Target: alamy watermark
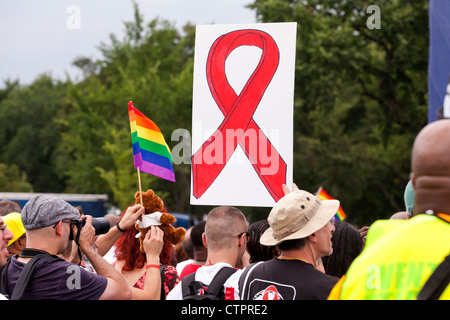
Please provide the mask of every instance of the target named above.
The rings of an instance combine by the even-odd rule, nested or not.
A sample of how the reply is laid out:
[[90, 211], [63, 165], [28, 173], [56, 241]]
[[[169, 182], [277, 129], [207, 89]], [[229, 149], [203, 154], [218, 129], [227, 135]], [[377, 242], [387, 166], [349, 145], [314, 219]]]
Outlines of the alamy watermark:
[[366, 285], [369, 290], [378, 289], [382, 288], [381, 287], [381, 279], [380, 273], [381, 275], [380, 267], [377, 265], [372, 265], [368, 267], [366, 271], [368, 275]]
[[366, 13], [371, 14], [366, 21], [366, 24], [367, 28], [371, 30], [376, 29], [381, 29], [381, 10], [379, 6], [375, 5], [369, 5], [371, 6], [367, 7]]
[[81, 271], [79, 266], [77, 265], [72, 265], [67, 268], [67, 269], [66, 273], [71, 274], [66, 281], [67, 288], [72, 290], [75, 289], [81, 289]]
[[[273, 129], [267, 132], [250, 128], [245, 130], [241, 129], [228, 129], [223, 133], [222, 131], [216, 132], [212, 138], [213, 132], [204, 131], [202, 136], [198, 137], [199, 141], [195, 141], [194, 145], [201, 145], [207, 141], [211, 142], [210, 146], [204, 150], [200, 157], [194, 158], [197, 164], [203, 163], [208, 164], [224, 164], [228, 163], [235, 164], [240, 164], [249, 163], [259, 165], [263, 175], [272, 175], [278, 172], [279, 166], [280, 156], [277, 150], [280, 139], [280, 134], [278, 129]], [[172, 149], [172, 160], [174, 164], [192, 164], [192, 141], [190, 132], [186, 129], [180, 128], [173, 131], [171, 137], [171, 141], [180, 141]], [[246, 155], [231, 157], [235, 152], [238, 147], [246, 150]]]
[[70, 15], [69, 16], [66, 21], [66, 27], [71, 30], [81, 29], [81, 10], [79, 6], [77, 5], [69, 5], [66, 10], [66, 13]]

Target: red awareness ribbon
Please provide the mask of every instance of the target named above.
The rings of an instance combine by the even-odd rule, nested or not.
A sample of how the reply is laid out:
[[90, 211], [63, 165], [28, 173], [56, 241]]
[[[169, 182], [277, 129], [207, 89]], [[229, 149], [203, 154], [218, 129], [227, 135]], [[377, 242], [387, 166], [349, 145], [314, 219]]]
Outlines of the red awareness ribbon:
[[[261, 130], [252, 117], [258, 106], [277, 69], [279, 61], [279, 51], [276, 43], [270, 35], [260, 30], [247, 29], [234, 31], [220, 36], [212, 45], [209, 52], [206, 69], [208, 85], [215, 101], [225, 118], [219, 127], [192, 157], [193, 183], [193, 195], [198, 199], [204, 194], [221, 172], [239, 144], [266, 188], [276, 202], [285, 195], [281, 185], [286, 183], [286, 163]], [[260, 61], [238, 96], [228, 82], [225, 72], [225, 61], [234, 49], [243, 46], [256, 46], [262, 49]], [[264, 174], [264, 169], [268, 169], [271, 164], [261, 158], [261, 154], [276, 156], [278, 163], [275, 174]], [[213, 153], [222, 152], [220, 156], [223, 161], [207, 162], [204, 158], [205, 151], [209, 154]], [[251, 135], [256, 141], [257, 148], [246, 143], [250, 140], [245, 138], [250, 129], [257, 134]], [[228, 130], [232, 130], [235, 137], [232, 142], [223, 140], [227, 135]], [[258, 148], [266, 148], [266, 153], [258, 152]]]

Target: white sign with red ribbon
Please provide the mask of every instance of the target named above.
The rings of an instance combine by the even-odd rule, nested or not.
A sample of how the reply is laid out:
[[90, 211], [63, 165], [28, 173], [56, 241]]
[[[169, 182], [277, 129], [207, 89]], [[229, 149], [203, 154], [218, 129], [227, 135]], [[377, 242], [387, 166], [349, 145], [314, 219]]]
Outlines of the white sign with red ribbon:
[[292, 185], [293, 164], [293, 108], [296, 38], [297, 23], [268, 23], [266, 24], [232, 25], [209, 25], [197, 26], [196, 33], [193, 93], [191, 204], [200, 205], [272, 206], [284, 195], [282, 188], [283, 184]]

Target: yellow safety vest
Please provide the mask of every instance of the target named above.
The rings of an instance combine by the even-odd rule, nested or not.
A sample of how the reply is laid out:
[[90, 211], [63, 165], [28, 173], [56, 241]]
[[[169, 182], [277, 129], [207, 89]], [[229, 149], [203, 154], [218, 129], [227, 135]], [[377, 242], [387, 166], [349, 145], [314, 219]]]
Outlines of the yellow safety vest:
[[[450, 252], [450, 223], [435, 216], [420, 214], [409, 220], [378, 220], [369, 229], [364, 250], [352, 263], [347, 273], [336, 285], [330, 293], [329, 300], [404, 300], [415, 299], [423, 286], [434, 270]], [[448, 286], [439, 299], [450, 299], [450, 286]]]

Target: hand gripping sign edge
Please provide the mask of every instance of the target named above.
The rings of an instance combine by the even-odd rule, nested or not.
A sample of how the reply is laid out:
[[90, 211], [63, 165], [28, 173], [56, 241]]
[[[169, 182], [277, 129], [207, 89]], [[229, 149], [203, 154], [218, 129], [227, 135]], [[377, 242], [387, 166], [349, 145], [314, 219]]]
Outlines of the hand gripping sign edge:
[[[277, 201], [284, 196], [282, 185], [286, 183], [286, 175], [287, 167], [285, 162], [254, 120], [253, 115], [257, 108], [278, 67], [279, 59], [279, 51], [276, 43], [270, 35], [262, 31], [253, 29], [237, 30], [223, 35], [216, 39], [209, 51], [206, 69], [206, 76], [211, 93], [217, 105], [225, 117], [220, 126], [209, 139], [205, 141], [198, 151], [192, 157], [193, 187], [193, 195], [198, 199], [205, 193], [219, 175], [239, 144], [250, 161], [254, 169], [273, 199]], [[225, 61], [233, 50], [243, 45], [256, 46], [262, 49], [260, 61], [238, 96], [228, 82], [225, 73]], [[273, 174], [263, 174], [264, 164], [260, 158], [260, 152], [256, 152], [263, 144], [272, 155], [276, 154], [278, 163], [278, 170]], [[220, 148], [224, 158], [223, 162], [206, 163], [202, 161], [203, 155], [210, 148]], [[249, 148], [243, 138], [248, 130], [254, 130], [258, 133], [256, 137], [257, 148]], [[226, 145], [217, 139], [225, 137], [226, 130], [233, 130], [236, 134], [237, 139], [233, 139], [231, 149], [225, 150]]]

